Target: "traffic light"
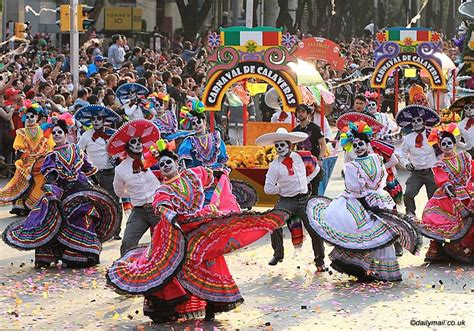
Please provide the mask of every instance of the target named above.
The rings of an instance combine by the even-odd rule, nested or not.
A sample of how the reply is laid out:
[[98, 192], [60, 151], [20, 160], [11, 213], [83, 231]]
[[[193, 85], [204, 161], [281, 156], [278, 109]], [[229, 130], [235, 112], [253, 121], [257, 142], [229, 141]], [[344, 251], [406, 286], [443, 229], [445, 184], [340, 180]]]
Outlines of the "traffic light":
[[28, 25], [24, 23], [15, 23], [14, 28], [15, 37], [18, 39], [26, 39], [28, 36], [27, 29], [28, 31]]
[[83, 32], [88, 30], [89, 26], [93, 24], [95, 20], [89, 19], [89, 17], [90, 12], [94, 9], [94, 7], [86, 5], [77, 5], [77, 25], [78, 31]]
[[55, 23], [59, 25], [61, 33], [62, 32], [69, 32], [70, 30], [70, 14], [69, 5], [61, 5], [60, 7], [56, 8], [57, 15], [58, 13], [59, 15], [58, 19]]

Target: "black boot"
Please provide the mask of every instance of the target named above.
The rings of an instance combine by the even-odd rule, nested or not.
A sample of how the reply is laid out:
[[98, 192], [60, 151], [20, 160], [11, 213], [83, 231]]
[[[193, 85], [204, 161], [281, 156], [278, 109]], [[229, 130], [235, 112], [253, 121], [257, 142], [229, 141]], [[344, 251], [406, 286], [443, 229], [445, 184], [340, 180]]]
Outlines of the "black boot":
[[394, 243], [395, 251], [397, 257], [399, 257], [403, 256], [403, 248], [399, 242], [398, 241]]
[[214, 321], [215, 319], [215, 315], [214, 311], [213, 311], [206, 309], [205, 317], [205, 321]]
[[269, 261], [268, 265], [274, 266], [283, 261], [283, 258], [280, 258], [274, 257]]

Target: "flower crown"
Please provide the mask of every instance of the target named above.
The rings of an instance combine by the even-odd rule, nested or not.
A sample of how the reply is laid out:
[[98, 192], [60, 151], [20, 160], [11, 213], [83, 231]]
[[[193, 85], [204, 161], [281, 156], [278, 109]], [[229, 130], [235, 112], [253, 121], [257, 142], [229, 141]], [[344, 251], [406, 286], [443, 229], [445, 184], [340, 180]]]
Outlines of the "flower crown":
[[434, 127], [431, 131], [429, 136], [428, 137], [428, 144], [432, 145], [439, 144], [443, 132], [448, 132], [452, 134], [456, 137], [460, 135], [460, 130], [456, 123], [450, 123], [448, 124], [441, 124], [440, 126]]
[[69, 127], [73, 127], [76, 123], [74, 118], [70, 113], [66, 113], [60, 114], [56, 112], [53, 112], [49, 118], [48, 116], [47, 122], [46, 122], [40, 125], [44, 133], [44, 136], [48, 138], [50, 135], [53, 127], [55, 123], [59, 120], [64, 120], [69, 128]]
[[347, 127], [343, 128], [344, 132], [341, 135], [340, 143], [346, 152], [350, 152], [354, 146], [352, 144], [355, 138], [353, 132], [365, 133], [368, 137], [372, 137], [373, 131], [371, 127], [367, 125], [367, 123], [363, 121], [357, 121], [355, 122], [349, 122]]
[[163, 139], [160, 139], [153, 143], [149, 146], [149, 150], [144, 153], [144, 159], [143, 163], [145, 168], [149, 168], [154, 165], [157, 161], [157, 160], [159, 153], [165, 150], [172, 151], [176, 149], [175, 141], [174, 140], [170, 142], [167, 141]]
[[189, 102], [188, 102], [186, 106], [182, 106], [180, 110], [180, 119], [181, 117], [180, 124], [185, 128], [187, 128], [191, 119], [192, 119], [191, 111], [193, 111], [199, 113], [204, 113], [205, 109], [205, 107], [202, 101], [199, 101], [193, 100]]

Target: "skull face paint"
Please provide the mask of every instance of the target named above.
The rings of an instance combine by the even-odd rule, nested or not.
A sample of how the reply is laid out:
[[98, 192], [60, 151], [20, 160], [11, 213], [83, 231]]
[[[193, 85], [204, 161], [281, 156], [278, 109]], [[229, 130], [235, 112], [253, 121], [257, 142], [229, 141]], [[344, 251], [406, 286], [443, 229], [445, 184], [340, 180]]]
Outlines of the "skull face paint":
[[363, 156], [367, 155], [368, 150], [368, 146], [367, 142], [358, 138], [355, 138], [352, 144], [353, 144], [353, 148], [356, 155], [360, 157]]
[[377, 113], [377, 102], [373, 101], [369, 101], [366, 107], [368, 112], [371, 114], [373, 114]]
[[465, 116], [468, 118], [474, 118], [474, 104], [466, 104], [463, 108]]
[[274, 144], [277, 154], [282, 157], [286, 157], [290, 152], [290, 144], [286, 141], [278, 141]]
[[100, 116], [95, 116], [91, 118], [92, 123], [94, 131], [95, 130], [101, 130], [103, 128], [104, 124], [104, 118]]
[[52, 132], [53, 141], [54, 141], [57, 146], [58, 146], [62, 145], [66, 143], [66, 134], [61, 127], [57, 126], [55, 127], [53, 127]]
[[193, 117], [192, 120], [192, 126], [193, 130], [197, 132], [199, 134], [205, 134], [206, 132], [206, 124], [205, 119], [204, 119], [197, 117]]
[[414, 131], [419, 132], [423, 131], [425, 129], [425, 125], [424, 120], [420, 117], [414, 117], [412, 120], [412, 126]]
[[30, 112], [25, 115], [26, 118], [25, 123], [26, 126], [33, 126], [37, 123], [38, 117], [36, 114]]
[[176, 161], [175, 161], [171, 158], [167, 156], [164, 156], [159, 159], [159, 167], [161, 174], [167, 178], [171, 178], [177, 175], [178, 173], [178, 166]]
[[450, 154], [453, 152], [454, 146], [454, 142], [449, 137], [445, 137], [441, 140], [440, 144], [440, 148], [442, 152], [446, 154]]
[[141, 154], [143, 150], [143, 146], [139, 137], [134, 137], [130, 139], [127, 144], [128, 146], [128, 150], [133, 153], [137, 154]]

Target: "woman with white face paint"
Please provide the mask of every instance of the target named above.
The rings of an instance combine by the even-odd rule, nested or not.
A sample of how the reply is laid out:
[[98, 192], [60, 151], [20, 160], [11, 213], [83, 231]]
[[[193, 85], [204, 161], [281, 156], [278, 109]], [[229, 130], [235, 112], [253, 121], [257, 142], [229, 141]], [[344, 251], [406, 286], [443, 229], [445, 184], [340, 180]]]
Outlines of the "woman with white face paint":
[[456, 139], [453, 133], [460, 133], [455, 124], [451, 124], [439, 130], [435, 128], [430, 135], [430, 142], [438, 143], [443, 154], [443, 158], [436, 163], [432, 169], [436, 184], [438, 188], [425, 207], [420, 226], [420, 232], [431, 239], [429, 248], [425, 257], [425, 261], [435, 261], [446, 260], [448, 256], [456, 260], [472, 263], [474, 262], [474, 233], [471, 223], [474, 204], [472, 200], [473, 193], [471, 173], [472, 169], [472, 159], [466, 151], [455, 152]]
[[[9, 204], [13, 204], [13, 208], [10, 213], [22, 216], [26, 216], [34, 207], [43, 194], [41, 188], [44, 183], [44, 178], [40, 171], [44, 156], [53, 149], [54, 143], [51, 136], [46, 137], [41, 128], [37, 123], [42, 109], [38, 104], [32, 104], [26, 111], [23, 116], [25, 128], [16, 129], [16, 136], [12, 147], [21, 154], [19, 158], [15, 163], [16, 169], [14, 176], [0, 191], [0, 205]], [[30, 174], [34, 180], [29, 180]]]
[[246, 246], [282, 225], [288, 217], [287, 212], [272, 210], [258, 215], [251, 213], [240, 213], [240, 209], [228, 186], [221, 187], [221, 193], [212, 195], [211, 204], [205, 205], [205, 188], [214, 183], [213, 173], [209, 168], [199, 167], [179, 169], [177, 155], [165, 149], [159, 152], [158, 163], [163, 182], [156, 190], [152, 208], [160, 220], [154, 229], [151, 245], [147, 247], [134, 248], [114, 263], [107, 273], [109, 283], [121, 290], [133, 294], [141, 294], [145, 295], [144, 314], [156, 322], [174, 321], [179, 318], [194, 318], [205, 315], [205, 320], [213, 320], [216, 313], [229, 311], [237, 307], [244, 300], [227, 266], [223, 255]]
[[379, 155], [368, 153], [370, 138], [373, 130], [364, 122], [349, 123], [348, 130], [341, 135], [341, 145], [347, 150], [353, 149], [358, 157], [345, 165], [345, 191], [338, 197], [332, 201], [326, 198], [315, 197], [309, 201], [307, 210], [311, 228], [319, 234], [322, 238], [335, 247], [329, 256], [332, 262], [331, 266], [336, 270], [356, 277], [362, 281], [378, 280], [383, 281], [398, 281], [402, 279], [394, 248], [392, 244], [399, 236], [404, 239], [402, 243], [407, 250], [414, 254], [419, 250], [421, 243], [415, 228], [406, 217], [393, 212], [394, 203], [390, 196], [383, 190], [387, 175], [383, 160]]
[[148, 107], [152, 109], [156, 112], [156, 115], [152, 122], [157, 126], [160, 131], [161, 137], [169, 141], [190, 136], [194, 132], [188, 131], [178, 130], [178, 122], [174, 111], [168, 109], [169, 99], [169, 95], [163, 92], [156, 92], [148, 97]]
[[99, 255], [102, 247], [101, 243], [112, 237], [119, 223], [118, 216], [118, 207], [113, 199], [106, 192], [92, 186], [87, 178], [94, 175], [97, 170], [87, 161], [87, 157], [77, 145], [67, 143], [67, 132], [68, 128], [65, 121], [59, 119], [52, 129], [52, 136], [56, 145], [53, 151], [46, 156], [41, 168], [41, 173], [46, 177], [46, 183], [43, 187], [43, 195], [33, 210], [25, 220], [13, 223], [5, 229], [3, 236], [8, 245], [22, 250], [35, 249], [35, 267], [48, 267], [51, 263], [62, 261], [64, 266], [73, 267], [88, 267], [99, 263]]

